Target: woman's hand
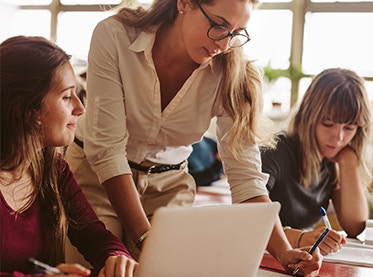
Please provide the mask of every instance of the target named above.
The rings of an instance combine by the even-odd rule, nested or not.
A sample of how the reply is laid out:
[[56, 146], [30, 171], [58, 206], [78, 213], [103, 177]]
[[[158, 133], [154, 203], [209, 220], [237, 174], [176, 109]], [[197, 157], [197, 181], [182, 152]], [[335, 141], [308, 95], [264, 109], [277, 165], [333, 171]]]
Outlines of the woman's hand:
[[[66, 274], [62, 275], [59, 276], [70, 277], [81, 277], [89, 276], [91, 273], [92, 272], [88, 269], [79, 264], [66, 264], [64, 263], [59, 265], [55, 267], [57, 268]], [[58, 275], [54, 274], [50, 275], [51, 274], [46, 274], [43, 276], [48, 277], [55, 277]]]
[[116, 256], [111, 256], [106, 260], [105, 265], [99, 272], [98, 277], [121, 277], [119, 276], [126, 277], [133, 277], [134, 275], [135, 269], [137, 268], [138, 264], [137, 262], [131, 259], [130, 259], [123, 255], [120, 255]]
[[359, 162], [358, 157], [354, 149], [349, 145], [348, 145], [345, 147], [332, 159], [331, 160], [337, 163], [341, 166], [350, 166], [357, 167], [359, 166]]
[[322, 256], [318, 248], [314, 251], [312, 255], [307, 252], [309, 250], [310, 246], [308, 247], [304, 247], [299, 249], [295, 249], [289, 250], [284, 253], [282, 257], [278, 257], [280, 262], [284, 268], [288, 273], [292, 274], [296, 267], [300, 268], [297, 275], [303, 276], [310, 277], [318, 276], [322, 263]]
[[[337, 232], [335, 230], [331, 230], [319, 246], [320, 251], [322, 255], [326, 255], [333, 252], [338, 252], [340, 249], [342, 245], [346, 243], [346, 241], [345, 237], [341, 235]], [[320, 235], [325, 229], [325, 227], [321, 227], [314, 230], [310, 231], [304, 233], [300, 241], [300, 245], [301, 247], [310, 246], [315, 242]]]

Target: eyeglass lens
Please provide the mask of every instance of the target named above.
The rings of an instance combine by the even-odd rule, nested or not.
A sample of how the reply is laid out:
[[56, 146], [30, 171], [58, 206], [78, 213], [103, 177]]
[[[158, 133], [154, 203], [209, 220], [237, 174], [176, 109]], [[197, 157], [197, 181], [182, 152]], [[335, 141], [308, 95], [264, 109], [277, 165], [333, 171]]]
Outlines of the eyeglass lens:
[[229, 45], [232, 47], [237, 47], [241, 46], [249, 41], [250, 39], [249, 37], [243, 34], [239, 34], [230, 35], [230, 31], [224, 27], [223, 26], [215, 25], [216, 26], [211, 26], [208, 32], [208, 35], [211, 39], [216, 40], [220, 40], [230, 36]]

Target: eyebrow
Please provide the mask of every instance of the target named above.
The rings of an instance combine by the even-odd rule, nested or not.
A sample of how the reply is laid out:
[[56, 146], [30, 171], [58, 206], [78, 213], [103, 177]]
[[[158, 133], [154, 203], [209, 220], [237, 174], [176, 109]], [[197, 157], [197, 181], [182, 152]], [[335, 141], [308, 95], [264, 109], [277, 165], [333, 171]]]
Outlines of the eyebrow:
[[72, 89], [76, 89], [77, 87], [77, 85], [72, 85], [70, 86], [65, 88], [59, 93], [63, 93], [64, 92]]
[[[224, 21], [225, 24], [229, 25], [230, 28], [233, 25], [223, 17], [215, 14], [211, 14], [210, 16], [213, 16], [218, 18]], [[246, 30], [247, 27], [239, 27], [234, 30], [242, 30], [240, 31]], [[211, 19], [215, 24], [220, 25], [222, 25], [217, 23], [216, 22], [216, 21], [212, 19]]]
[[[223, 17], [215, 14], [211, 14], [211, 15], [220, 19], [224, 21], [227, 25], [231, 26], [230, 22], [229, 22]], [[213, 21], [216, 23], [214, 20]]]

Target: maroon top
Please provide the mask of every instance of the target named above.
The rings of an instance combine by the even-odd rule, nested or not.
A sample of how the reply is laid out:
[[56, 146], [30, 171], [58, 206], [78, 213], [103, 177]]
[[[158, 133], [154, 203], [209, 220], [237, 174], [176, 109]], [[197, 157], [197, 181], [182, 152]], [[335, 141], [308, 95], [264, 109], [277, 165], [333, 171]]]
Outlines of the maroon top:
[[[53, 241], [52, 232], [51, 228], [48, 224], [41, 208], [39, 197], [26, 211], [16, 215], [13, 210], [6, 202], [0, 191], [0, 207], [1, 215], [0, 219], [1, 229], [1, 247], [0, 252], [1, 272], [0, 276], [21, 276], [24, 274], [30, 274], [32, 268], [27, 259], [32, 257], [43, 262], [47, 261], [50, 254], [50, 242]], [[58, 185], [64, 204], [67, 215], [78, 223], [79, 229], [69, 226], [68, 236], [71, 241], [92, 265], [97, 270], [101, 269], [104, 265], [107, 258], [112, 255], [124, 255], [131, 258], [129, 253], [121, 241], [106, 229], [104, 225], [98, 218], [85, 197], [82, 191], [76, 182], [67, 164], [63, 161], [63, 171], [59, 179]]]

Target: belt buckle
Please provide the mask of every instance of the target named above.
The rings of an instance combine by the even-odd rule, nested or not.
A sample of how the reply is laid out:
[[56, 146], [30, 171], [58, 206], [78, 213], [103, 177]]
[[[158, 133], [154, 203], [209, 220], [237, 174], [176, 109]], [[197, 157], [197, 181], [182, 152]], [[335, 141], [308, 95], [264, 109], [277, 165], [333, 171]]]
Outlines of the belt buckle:
[[148, 175], [152, 173], [152, 171], [151, 173], [152, 169], [153, 169], [157, 166], [153, 165], [149, 167], [147, 171], [147, 173]]

